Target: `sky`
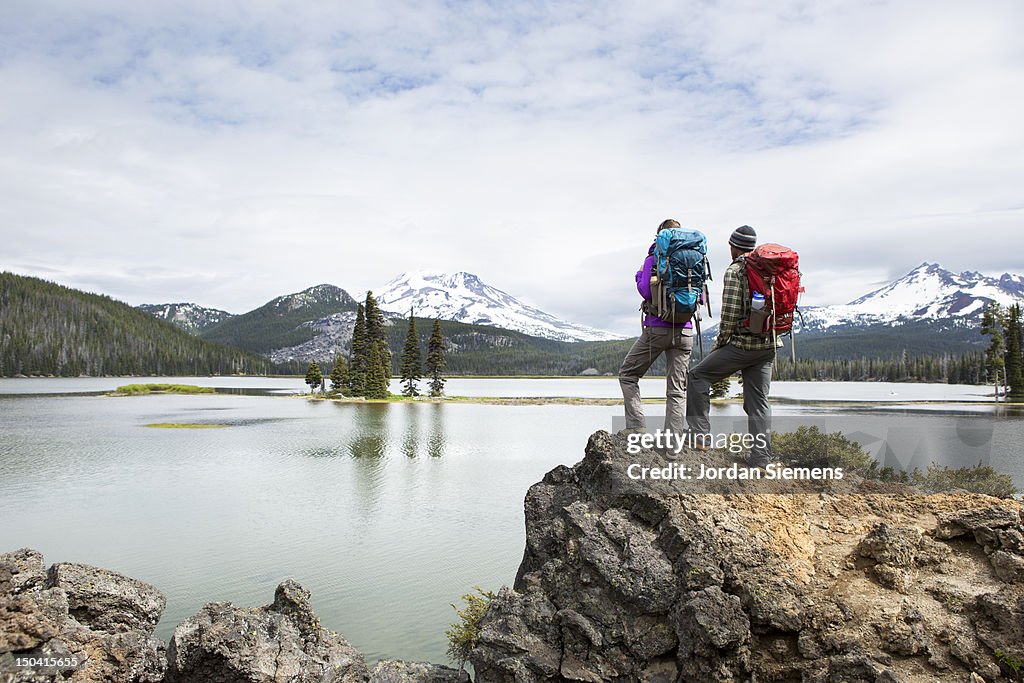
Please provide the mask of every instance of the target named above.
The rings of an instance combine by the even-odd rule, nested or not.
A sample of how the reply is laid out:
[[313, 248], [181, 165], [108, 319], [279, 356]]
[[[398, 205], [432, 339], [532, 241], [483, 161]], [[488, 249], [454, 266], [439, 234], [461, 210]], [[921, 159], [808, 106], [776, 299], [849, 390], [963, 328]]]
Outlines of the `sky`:
[[816, 1], [452, 2], [101, 1], [2, 0], [0, 18], [0, 267], [139, 304], [190, 301], [240, 314], [282, 294], [329, 282], [358, 295], [408, 270], [467, 271], [529, 304], [568, 320], [626, 334], [637, 333], [639, 299], [632, 281], [659, 222], [670, 217], [707, 233], [716, 274], [728, 264], [727, 236], [740, 224], [755, 226], [761, 240], [785, 244], [799, 251], [808, 305], [847, 302], [929, 260], [956, 271], [1024, 272], [1019, 244], [1024, 215], [1024, 6], [1019, 0], [860, 2]]

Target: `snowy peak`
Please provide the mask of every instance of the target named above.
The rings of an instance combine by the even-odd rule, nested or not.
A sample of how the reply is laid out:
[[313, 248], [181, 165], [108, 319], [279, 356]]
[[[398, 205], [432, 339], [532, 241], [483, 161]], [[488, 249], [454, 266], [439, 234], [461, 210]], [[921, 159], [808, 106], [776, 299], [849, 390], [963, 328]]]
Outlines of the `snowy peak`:
[[564, 321], [519, 301], [507, 293], [484, 283], [476, 275], [466, 272], [446, 273], [418, 271], [402, 274], [388, 283], [375, 295], [383, 310], [405, 315], [412, 309], [417, 317], [431, 318], [504, 328], [535, 336], [564, 341], [587, 341], [621, 339], [620, 335]]
[[990, 301], [1006, 306], [1016, 303], [1024, 303], [1024, 279], [1019, 275], [1007, 273], [998, 278], [990, 277], [974, 271], [954, 272], [944, 269], [938, 264], [925, 262], [893, 282], [843, 305], [810, 308], [805, 311], [806, 327], [822, 329], [842, 325], [861, 325], [880, 324], [897, 325], [915, 321], [940, 321], [978, 317]]
[[138, 309], [155, 317], [172, 323], [188, 332], [197, 333], [232, 317], [232, 314], [222, 310], [204, 307], [194, 303], [169, 303], [165, 304], [139, 304]]

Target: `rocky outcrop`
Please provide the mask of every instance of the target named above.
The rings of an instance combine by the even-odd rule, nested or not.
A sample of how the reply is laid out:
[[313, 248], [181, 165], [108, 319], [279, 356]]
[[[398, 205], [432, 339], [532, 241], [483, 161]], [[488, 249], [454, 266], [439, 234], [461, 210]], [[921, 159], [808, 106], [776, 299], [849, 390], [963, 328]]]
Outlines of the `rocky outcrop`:
[[[166, 664], [163, 643], [152, 635], [165, 605], [164, 597], [151, 585], [110, 571], [79, 564], [57, 564], [46, 570], [40, 552], [23, 549], [0, 556], [0, 683], [21, 683], [51, 681], [104, 681], [114, 683], [157, 683], [163, 679]], [[17, 658], [47, 659], [51, 666], [18, 666]]]
[[167, 683], [187, 683], [193, 681], [243, 681], [257, 683], [276, 683], [280, 681], [349, 683], [364, 682], [369, 678], [365, 660], [341, 635], [323, 628], [310, 605], [308, 591], [289, 579], [277, 587], [273, 604], [264, 607], [240, 608], [227, 603], [211, 603], [176, 628], [168, 648]]
[[391, 660], [383, 660], [377, 664], [371, 673], [369, 683], [469, 683], [470, 679], [466, 672], [439, 665], [423, 662], [410, 662]]
[[[714, 483], [704, 486], [673, 479], [634, 480], [627, 476], [628, 464], [664, 468], [667, 459], [650, 450], [628, 456], [624, 438], [598, 431], [589, 441], [585, 459], [572, 468], [558, 466], [531, 488], [526, 498], [527, 548], [513, 588], [501, 589], [482, 620], [479, 642], [471, 656], [478, 682], [581, 681], [870, 681], [1015, 681], [1024, 656], [1024, 602], [1021, 504], [967, 493], [925, 495], [908, 488], [852, 478], [818, 484]], [[682, 453], [680, 465], [730, 465], [725, 455]]]
[[[245, 609], [226, 603], [210, 603], [176, 628], [168, 648], [152, 634], [166, 604], [163, 596], [154, 586], [111, 571], [81, 564], [59, 563], [46, 569], [40, 552], [23, 549], [0, 556], [0, 683], [51, 683], [64, 680], [86, 683], [469, 683], [467, 673], [436, 664], [385, 660], [369, 672], [365, 660], [341, 635], [324, 628], [311, 608], [309, 592], [291, 579], [279, 584], [271, 605]], [[25, 666], [18, 661], [48, 659], [49, 664]]]

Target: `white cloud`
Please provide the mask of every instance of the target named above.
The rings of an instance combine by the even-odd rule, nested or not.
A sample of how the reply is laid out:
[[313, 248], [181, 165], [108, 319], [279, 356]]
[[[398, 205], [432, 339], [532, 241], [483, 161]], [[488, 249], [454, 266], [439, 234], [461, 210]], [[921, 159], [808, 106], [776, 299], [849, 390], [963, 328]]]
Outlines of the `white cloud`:
[[735, 225], [750, 223], [766, 238], [801, 250], [810, 304], [846, 301], [927, 259], [955, 269], [1022, 269], [1015, 255], [987, 244], [1014, 242], [1022, 219], [1024, 55], [1014, 32], [1024, 14], [1017, 2], [921, 2], [892, 3], [583, 3], [575, 4], [307, 3], [76, 3], [74, 9], [36, 2], [10, 5], [0, 53], [0, 86], [10, 102], [0, 113], [0, 266], [106, 292], [132, 302], [182, 300], [241, 312], [282, 293], [326, 281], [360, 292], [408, 269], [467, 270], [549, 312], [598, 327], [633, 332], [636, 298], [631, 282], [655, 226], [668, 215], [709, 233], [716, 273], [727, 264], [725, 240]]

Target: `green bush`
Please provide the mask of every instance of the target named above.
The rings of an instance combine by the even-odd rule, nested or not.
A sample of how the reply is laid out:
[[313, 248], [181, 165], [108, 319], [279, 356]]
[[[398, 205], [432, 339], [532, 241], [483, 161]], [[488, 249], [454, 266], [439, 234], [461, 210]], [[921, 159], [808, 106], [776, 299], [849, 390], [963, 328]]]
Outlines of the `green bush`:
[[773, 450], [784, 463], [794, 466], [807, 467], [842, 467], [845, 472], [854, 471], [866, 478], [892, 482], [900, 482], [913, 485], [931, 493], [959, 490], [1011, 499], [1018, 492], [1013, 483], [1012, 477], [980, 463], [975, 467], [952, 468], [931, 464], [925, 473], [915, 470], [911, 473], [889, 467], [883, 467], [856, 443], [839, 432], [825, 433], [815, 426], [802, 426], [793, 432], [774, 434], [772, 438]]
[[459, 619], [446, 630], [446, 635], [449, 643], [447, 651], [448, 656], [461, 668], [468, 659], [470, 653], [477, 643], [480, 631], [479, 622], [488, 609], [491, 601], [495, 596], [494, 592], [484, 590], [477, 586], [473, 588], [477, 593], [469, 593], [462, 596], [462, 600], [465, 606], [461, 609], [452, 604]]
[[859, 471], [865, 473], [873, 473], [877, 471], [877, 462], [858, 444], [845, 436], [841, 432], [827, 433], [823, 432], [816, 426], [802, 426], [793, 432], [772, 434], [772, 450], [785, 464], [801, 467], [842, 467], [844, 471]]
[[913, 484], [929, 492], [942, 492], [956, 489], [1003, 498], [1011, 498], [1018, 492], [1010, 475], [1001, 473], [986, 465], [980, 463], [975, 467], [952, 468], [944, 466], [930, 465], [925, 473], [915, 471], [912, 476]]

